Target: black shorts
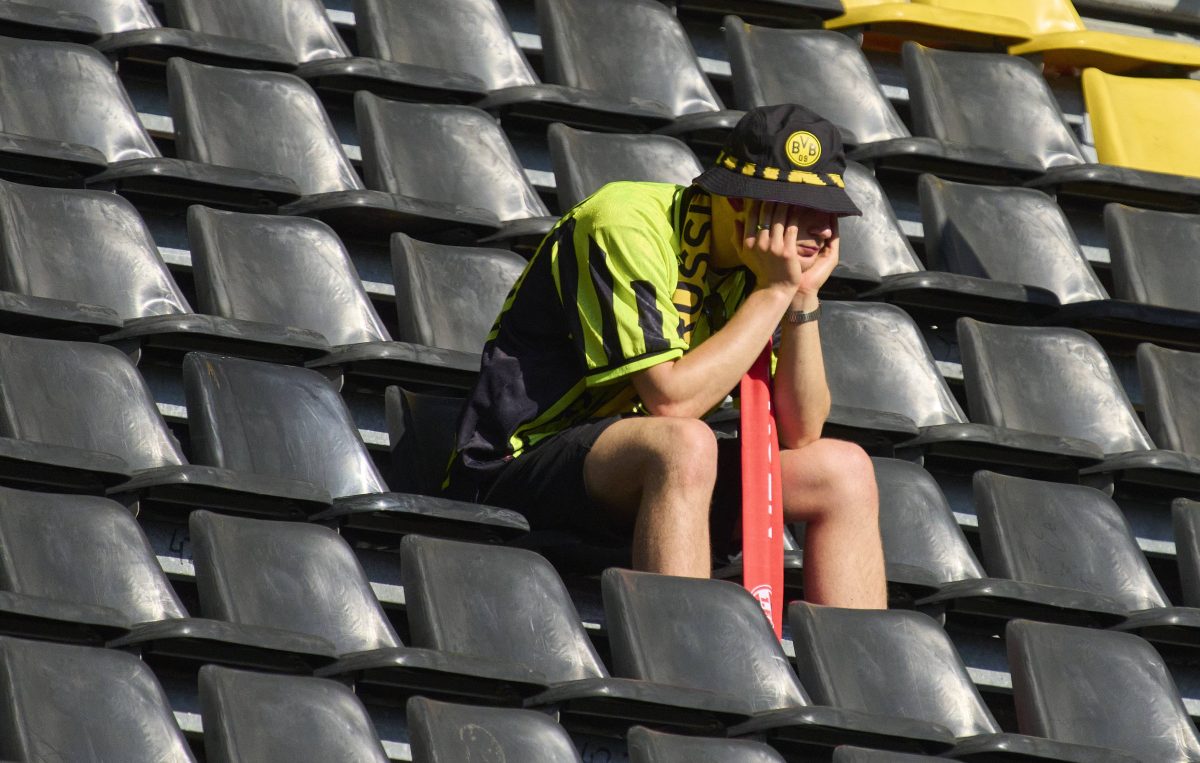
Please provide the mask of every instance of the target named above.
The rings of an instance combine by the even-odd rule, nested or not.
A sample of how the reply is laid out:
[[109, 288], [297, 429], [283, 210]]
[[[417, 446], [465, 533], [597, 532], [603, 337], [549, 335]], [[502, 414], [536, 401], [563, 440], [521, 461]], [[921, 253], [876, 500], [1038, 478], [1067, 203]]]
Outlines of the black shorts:
[[[550, 436], [528, 452], [514, 459], [503, 468], [481, 498], [484, 503], [517, 511], [525, 516], [533, 530], [568, 530], [587, 534], [600, 542], [610, 542], [617, 538], [628, 538], [632, 529], [610, 519], [589, 495], [584, 484], [584, 460], [603, 431], [623, 417], [615, 416], [586, 422]], [[740, 549], [740, 516], [741, 484], [740, 451], [737, 439], [718, 439], [718, 474], [710, 517], [711, 542], [715, 554], [731, 554]]]

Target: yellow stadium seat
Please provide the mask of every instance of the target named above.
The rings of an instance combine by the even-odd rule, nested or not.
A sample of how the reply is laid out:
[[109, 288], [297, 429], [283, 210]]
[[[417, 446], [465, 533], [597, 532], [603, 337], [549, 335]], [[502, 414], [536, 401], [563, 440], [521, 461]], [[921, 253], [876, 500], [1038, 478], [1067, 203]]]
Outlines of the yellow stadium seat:
[[1082, 78], [1083, 91], [1094, 134], [1098, 159], [1105, 164], [1146, 171], [1200, 177], [1200, 147], [1196, 140], [1196, 126], [1200, 124], [1200, 81], [1185, 79], [1155, 79], [1114, 76], [1095, 69], [1086, 69]]
[[980, 3], [978, 9], [950, 7], [926, 0], [880, 2], [876, 0], [843, 0], [844, 14], [826, 21], [825, 26], [830, 29], [861, 28], [864, 33], [864, 48], [897, 48], [905, 40], [916, 40], [926, 44], [994, 50], [1003, 50], [1008, 46], [1028, 39], [1033, 36], [1027, 25], [1020, 21], [992, 12], [991, 7], [1000, 3]]

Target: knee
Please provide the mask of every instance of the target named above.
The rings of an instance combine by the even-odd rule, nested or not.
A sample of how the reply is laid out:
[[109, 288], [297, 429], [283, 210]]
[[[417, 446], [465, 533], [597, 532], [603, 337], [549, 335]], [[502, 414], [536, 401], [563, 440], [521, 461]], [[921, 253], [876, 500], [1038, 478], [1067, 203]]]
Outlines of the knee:
[[690, 486], [710, 485], [715, 481], [717, 465], [717, 449], [716, 438], [710, 427], [702, 421], [694, 418], [654, 416], [647, 420], [652, 423], [653, 430], [651, 453], [656, 467], [662, 470], [664, 476]]
[[865, 520], [878, 519], [878, 494], [873, 463], [869, 455], [858, 444], [834, 439], [821, 439], [807, 447], [802, 464], [820, 472], [815, 477], [828, 489], [829, 501], [841, 513], [853, 511]]

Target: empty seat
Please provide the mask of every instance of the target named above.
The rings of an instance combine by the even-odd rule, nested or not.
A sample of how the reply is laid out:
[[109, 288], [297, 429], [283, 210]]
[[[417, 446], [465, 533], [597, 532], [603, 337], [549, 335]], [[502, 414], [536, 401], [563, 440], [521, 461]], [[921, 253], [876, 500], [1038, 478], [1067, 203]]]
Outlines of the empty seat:
[[1172, 503], [1172, 519], [1183, 604], [1190, 607], [1200, 607], [1200, 502], [1184, 498], [1177, 498]]
[[1146, 426], [1153, 440], [1167, 449], [1200, 456], [1200, 423], [1196, 418], [1200, 411], [1200, 354], [1167, 349], [1149, 344], [1141, 344], [1137, 350], [1138, 373], [1142, 389]]
[[141, 216], [128, 201], [112, 193], [21, 185], [0, 181], [0, 288], [21, 296], [12, 309], [0, 312], [11, 332], [48, 334], [58, 337], [94, 338], [99, 334], [134, 354], [164, 351], [175, 354], [196, 347], [220, 347], [229, 352], [285, 362], [299, 362], [324, 355], [329, 346], [321, 336], [306, 330], [258, 324], [195, 313], [172, 278]]
[[568, 728], [583, 717], [589, 729], [605, 723], [621, 734], [634, 721], [710, 734], [748, 716], [737, 696], [665, 686], [644, 681], [611, 677], [591, 644], [565, 586], [547, 560], [528, 550], [407, 536], [401, 547], [408, 618], [414, 645], [472, 657], [482, 661], [529, 666], [546, 680], [551, 689], [526, 701], [526, 706], [554, 705]]
[[688, 185], [705, 170], [690, 148], [679, 140], [668, 136], [648, 135], [621, 135], [580, 130], [555, 122], [548, 129], [549, 150], [554, 170], [558, 203], [563, 210], [568, 210], [607, 183], [621, 180], [660, 182]]
[[455, 205], [481, 219], [489, 219], [499, 230], [484, 241], [509, 241], [531, 251], [556, 222], [530, 183], [515, 152], [496, 120], [485, 112], [471, 107], [406, 103], [386, 100], [365, 92], [355, 94], [355, 111], [363, 157], [364, 176], [368, 187], [401, 196]]
[[167, 763], [191, 763], [194, 759], [174, 718], [165, 693], [148, 667], [133, 655], [114, 650], [4, 638], [0, 638], [0, 666], [8, 679], [0, 696], [0, 724], [13, 731], [0, 736], [0, 757], [24, 761], [68, 760], [101, 763], [142, 760], [152, 760]]
[[1002, 326], [962, 318], [957, 325], [966, 391], [972, 420], [1049, 437], [1078, 439], [1096, 444], [1107, 455], [1104, 463], [1083, 468], [1080, 473], [1099, 479], [1117, 479], [1126, 485], [1170, 486], [1174, 490], [1195, 490], [1200, 476], [1200, 459], [1194, 455], [1157, 449], [1134, 412], [1112, 364], [1094, 338], [1075, 329]]
[[1108, 18], [1151, 26], [1176, 29], [1193, 33], [1200, 27], [1200, 8], [1180, 3], [1176, 0], [1072, 0], [1076, 9], [1096, 18]]
[[150, 513], [176, 514], [200, 506], [267, 512], [280, 517], [297, 517], [329, 503], [328, 493], [305, 481], [234, 473], [225, 469], [189, 464], [159, 413], [147, 385], [127, 355], [114, 348], [96, 344], [56, 341], [0, 335], [0, 396], [5, 402], [0, 417], [0, 469], [5, 483], [63, 492], [104, 492], [134, 508]]
[[[602, 127], [619, 131], [637, 131], [658, 122], [668, 134], [704, 138], [706, 142], [720, 144], [742, 113], [727, 111], [705, 75], [684, 28], [665, 5], [655, 0], [537, 0], [537, 21], [541, 36], [547, 81], [583, 92], [586, 98], [579, 98], [586, 107], [592, 92], [611, 102], [636, 105]], [[519, 87], [489, 95], [479, 106], [492, 111], [513, 113], [527, 91]], [[571, 110], [559, 107], [553, 121], [571, 121]]]
[[582, 763], [575, 744], [563, 728], [547, 715], [536, 711], [472, 706], [437, 701], [414, 696], [407, 702], [407, 716], [410, 732], [413, 763], [455, 763], [474, 760], [497, 760], [528, 761], [532, 763]]
[[916, 39], [945, 46], [990, 50], [1003, 50], [1004, 46], [1029, 39], [1032, 33], [1027, 24], [1020, 20], [996, 13], [996, 6], [984, 3], [971, 4], [971, 0], [955, 3], [938, 0], [843, 0], [845, 13], [827, 20], [825, 24], [828, 29], [842, 29], [863, 33], [865, 46], [887, 50], [895, 48], [897, 40]]
[[346, 155], [329, 118], [314, 91], [304, 81], [291, 74], [216, 67], [175, 58], [168, 61], [167, 74], [178, 155], [193, 161], [288, 177], [305, 197], [283, 208], [284, 214], [302, 214], [323, 219], [339, 230], [348, 230], [362, 236], [375, 236], [403, 229], [429, 231], [475, 223], [488, 227], [488, 220], [470, 220], [458, 206], [397, 196], [380, 191], [366, 190]]
[[175, 662], [229, 662], [292, 672], [310, 672], [317, 666], [333, 662], [333, 646], [317, 638], [190, 617], [168, 581], [146, 537], [131, 513], [115, 502], [98, 497], [36, 493], [0, 488], [0, 612], [0, 621], [7, 632], [46, 639], [72, 641], [132, 649], [153, 665]]
[[28, 2], [7, 4], [0, 12], [0, 36], [91, 43], [102, 35], [124, 29], [158, 25], [157, 19], [145, 0], [28, 0]]
[[517, 513], [491, 507], [411, 494], [391, 493], [376, 468], [336, 387], [325, 377], [313, 370], [193, 353], [184, 360], [184, 376], [193, 460], [237, 473], [290, 481], [307, 481], [333, 497], [333, 508], [313, 515], [314, 519], [335, 521], [346, 535], [377, 544], [395, 544], [397, 536], [412, 530], [485, 538], [510, 538], [528, 531], [528, 523]]
[[1008, 625], [1006, 640], [1019, 728], [1024, 733], [1077, 744], [1097, 745], [1127, 752], [1141, 760], [1168, 761], [1200, 761], [1200, 739], [1161, 656], [1145, 641], [1129, 634], [1015, 620]]
[[192, 512], [189, 522], [201, 611], [208, 617], [241, 625], [266, 627], [312, 636], [332, 644], [339, 661], [318, 670], [316, 674], [353, 682], [360, 697], [369, 702], [382, 696], [390, 703], [407, 692], [473, 698], [491, 703], [514, 703], [545, 688], [543, 680], [528, 667], [404, 646], [391, 626], [349, 544], [330, 528], [304, 523], [288, 523], [223, 516], [204, 511]]
[[[331, 354], [313, 364], [346, 368], [351, 375], [360, 371], [385, 380], [410, 379], [459, 386], [469, 385], [479, 370], [478, 347], [469, 352], [411, 342], [394, 342], [371, 303], [355, 267], [339, 237], [326, 224], [310, 218], [225, 212], [193, 205], [187, 215], [198, 307], [206, 313], [231, 319], [283, 326], [296, 326], [321, 334], [332, 346]], [[440, 295], [408, 302], [410, 292], [421, 294], [422, 282], [404, 283], [399, 293], [405, 295], [402, 314], [427, 309], [436, 314]], [[487, 298], [477, 291], [470, 296], [480, 311], [498, 312], [503, 293]], [[473, 248], [475, 257], [512, 258], [514, 269], [524, 265], [516, 254]], [[476, 325], [480, 346], [488, 328]], [[507, 290], [511, 277], [495, 290]], [[446, 259], [456, 261], [452, 250]], [[442, 252], [436, 245], [423, 246]]]
[[990, 463], [998, 461], [1010, 467], [1055, 475], [1059, 479], [1075, 480], [1079, 467], [1096, 464], [1102, 456], [1099, 446], [1085, 440], [1020, 432], [997, 421], [969, 421], [946, 384], [915, 323], [902, 309], [885, 303], [823, 302], [821, 338], [827, 377], [834, 404], [825, 432], [849, 437], [883, 451], [880, 441], [923, 454], [927, 464], [942, 460]]
[[[959, 760], [992, 760], [1009, 756], [1040, 760], [1089, 761], [1132, 761], [1131, 756], [1090, 746], [1075, 745], [1003, 732], [981, 697], [948, 635], [933, 619], [919, 612], [842, 609], [793, 602], [788, 608], [798, 675], [819, 703], [865, 712], [924, 720], [947, 727], [959, 741], [947, 755]], [[861, 669], [869, 662], [871, 670]]]
[[829, 748], [840, 744], [855, 743], [902, 751], [939, 752], [953, 746], [954, 737], [945, 727], [927, 722], [875, 715], [813, 704], [794, 673], [757, 600], [741, 586], [724, 581], [691, 579], [613, 569], [602, 574], [602, 587], [614, 673], [679, 687], [715, 691], [739, 697], [755, 717], [730, 729], [731, 735], [761, 733], [784, 755]]
[[631, 729], [627, 736], [628, 751], [630, 763], [783, 763], [783, 758], [771, 747], [755, 741], [683, 736], [654, 731], [645, 727], [638, 726]]
[[[1191, 313], [1200, 311], [1200, 296], [1187, 286], [1200, 278], [1200, 262], [1192, 255], [1200, 245], [1200, 215], [1175, 213], [1141, 209], [1119, 204], [1109, 204], [1104, 209], [1105, 232], [1111, 258], [1114, 293], [1117, 298]], [[1190, 316], [1179, 315], [1180, 325]]]
[[199, 670], [199, 695], [204, 724], [205, 758], [212, 763], [302, 763], [336, 760], [352, 763], [384, 763], [388, 760], [367, 711], [349, 688], [340, 683], [325, 679], [266, 674], [206, 665]]

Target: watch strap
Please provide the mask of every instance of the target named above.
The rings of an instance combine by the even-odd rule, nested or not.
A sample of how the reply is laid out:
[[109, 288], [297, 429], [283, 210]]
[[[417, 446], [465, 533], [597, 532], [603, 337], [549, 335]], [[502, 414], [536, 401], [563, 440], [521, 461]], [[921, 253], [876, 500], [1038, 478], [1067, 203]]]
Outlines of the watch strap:
[[784, 320], [788, 323], [796, 325], [811, 322], [817, 321], [820, 315], [821, 308], [819, 304], [814, 310], [807, 312], [799, 310], [790, 310], [785, 313]]

